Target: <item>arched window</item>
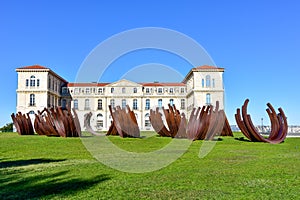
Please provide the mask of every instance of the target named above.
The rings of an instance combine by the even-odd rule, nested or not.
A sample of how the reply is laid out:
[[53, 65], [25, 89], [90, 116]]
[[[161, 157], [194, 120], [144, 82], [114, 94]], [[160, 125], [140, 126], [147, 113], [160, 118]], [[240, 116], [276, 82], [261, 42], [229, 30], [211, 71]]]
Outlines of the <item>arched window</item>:
[[100, 112], [98, 115], [97, 113], [97, 119], [96, 126], [98, 130], [101, 130], [103, 127], [103, 116]]
[[122, 99], [122, 108], [126, 108], [126, 99]]
[[34, 115], [36, 113], [32, 110], [30, 111], [29, 112], [30, 115]]
[[114, 88], [111, 88], [111, 93], [114, 93]]
[[161, 109], [162, 105], [162, 99], [158, 99], [158, 107], [160, 107]]
[[146, 99], [145, 108], [147, 110], [151, 109], [150, 108], [150, 99]]
[[33, 87], [35, 86], [35, 76], [32, 75], [30, 78], [30, 86]]
[[103, 115], [100, 113], [98, 114], [97, 115], [97, 121], [102, 120], [103, 119]]
[[136, 110], [138, 109], [137, 103], [137, 99], [133, 99], [133, 109]]
[[206, 87], [211, 87], [211, 79], [210, 75], [207, 75], [206, 78]]
[[137, 88], [133, 88], [133, 93], [137, 93]]
[[78, 109], [78, 100], [76, 98], [73, 103], [74, 105], [73, 104], [74, 109]]
[[98, 110], [102, 110], [102, 99], [98, 99]]
[[145, 119], [144, 120], [145, 126], [146, 128], [149, 127], [147, 128], [151, 127], [151, 125], [149, 116], [150, 116], [148, 112], [146, 115], [145, 113]]
[[208, 93], [206, 95], [206, 104], [209, 105], [211, 104], [211, 95], [212, 94]]
[[113, 99], [111, 99], [110, 102], [111, 107], [114, 108], [115, 106], [115, 100]]
[[35, 106], [35, 94], [30, 94], [30, 101], [29, 106]]
[[174, 102], [174, 99], [170, 99], [170, 106], [173, 106]]
[[85, 99], [85, 108], [84, 106], [85, 110], [89, 110], [90, 108], [90, 103], [89, 99]]

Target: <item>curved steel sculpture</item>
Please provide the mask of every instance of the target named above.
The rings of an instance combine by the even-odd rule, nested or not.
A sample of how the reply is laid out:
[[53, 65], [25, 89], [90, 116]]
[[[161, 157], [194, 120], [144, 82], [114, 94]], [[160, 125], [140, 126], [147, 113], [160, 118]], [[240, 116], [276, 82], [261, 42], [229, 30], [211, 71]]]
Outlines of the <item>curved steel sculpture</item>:
[[257, 142], [266, 142], [275, 144], [283, 142], [286, 137], [288, 129], [287, 119], [284, 112], [283, 113], [282, 107], [278, 109], [279, 113], [277, 114], [275, 110], [271, 104], [267, 103], [268, 108], [266, 110], [270, 119], [271, 125], [271, 131], [268, 137], [266, 138], [261, 135], [260, 134], [256, 129], [251, 119], [251, 117], [247, 112], [247, 107], [250, 99], [246, 99], [242, 107], [242, 115], [241, 113], [241, 109], [238, 108], [235, 117], [237, 124], [241, 131], [250, 141]]
[[133, 137], [137, 138], [140, 137], [140, 132], [136, 118], [135, 114], [130, 108], [127, 104], [125, 109], [118, 106], [116, 108], [112, 108], [109, 104], [109, 108], [113, 121], [107, 133], [107, 135], [116, 135], [116, 133], [121, 137]]
[[38, 114], [35, 114], [35, 118], [34, 125], [35, 131], [40, 135], [54, 136], [69, 137], [77, 137], [81, 136], [81, 129], [77, 114], [76, 113], [75, 109], [73, 109], [73, 115], [69, 108], [65, 109], [64, 111], [62, 107], [57, 107], [55, 108], [45, 109], [42, 111], [38, 111]]
[[34, 124], [33, 126], [28, 112], [26, 116], [20, 112], [15, 115], [13, 113], [11, 116], [14, 124], [16, 128], [19, 135], [33, 135], [35, 131], [39, 135], [55, 136], [70, 137], [77, 137], [81, 136], [81, 129], [79, 121], [75, 109], [73, 109], [73, 116], [70, 109], [63, 110], [62, 107], [55, 107], [57, 108], [46, 109], [45, 107], [43, 111], [38, 111], [38, 114], [35, 114]]
[[180, 116], [180, 112], [176, 109], [175, 105], [172, 106], [168, 105], [169, 109], [162, 108], [165, 118], [165, 124], [158, 107], [155, 111], [150, 110], [150, 119], [152, 126], [157, 133], [161, 136], [177, 138], [187, 138], [191, 140], [205, 140], [203, 139], [212, 140], [216, 135], [227, 136], [233, 136], [230, 126], [224, 111], [219, 109], [219, 103], [217, 100], [215, 110], [212, 105], [207, 106], [203, 106], [202, 109], [199, 107], [192, 110], [188, 123], [183, 112]]
[[217, 100], [215, 109], [214, 110], [212, 105], [211, 105], [196, 108], [193, 109], [190, 116], [187, 128], [187, 133], [188, 139], [195, 140], [211, 140], [216, 136], [233, 136], [228, 120], [225, 114], [224, 110], [219, 110], [219, 103]]
[[165, 117], [165, 121], [168, 128], [166, 127], [162, 118], [162, 114], [160, 113], [160, 109], [157, 107], [155, 111], [151, 109], [150, 112], [150, 121], [154, 129], [159, 135], [164, 137], [181, 138], [186, 138], [186, 128], [187, 124], [186, 119], [184, 114], [180, 114], [179, 110], [177, 110], [175, 105], [172, 105], [168, 104], [168, 109], [164, 109], [164, 107], [162, 107], [162, 111]]
[[12, 112], [11, 117], [13, 121], [13, 123], [19, 135], [33, 135], [34, 133], [33, 127], [31, 121], [31, 120], [28, 112], [26, 115], [21, 113], [22, 112], [18, 112], [16, 115], [13, 113]]

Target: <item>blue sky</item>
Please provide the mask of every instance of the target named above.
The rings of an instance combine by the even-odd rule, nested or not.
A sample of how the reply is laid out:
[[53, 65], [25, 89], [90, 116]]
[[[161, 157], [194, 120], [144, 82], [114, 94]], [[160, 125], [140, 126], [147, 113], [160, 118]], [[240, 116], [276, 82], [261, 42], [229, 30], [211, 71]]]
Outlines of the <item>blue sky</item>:
[[[192, 38], [204, 48], [215, 62], [217, 66], [225, 68], [224, 78], [226, 97], [226, 113], [231, 124], [235, 124], [234, 116], [236, 109], [241, 106], [246, 98], [250, 98], [249, 111], [255, 123], [260, 124], [263, 116], [265, 125], [269, 123], [265, 110], [267, 101], [271, 103], [275, 108], [282, 107], [286, 113], [289, 124], [300, 125], [300, 91], [299, 87], [300, 61], [300, 2], [295, 0], [235, 1], [194, 0], [186, 1], [137, 1], [67, 1], [15, 1], [0, 1], [0, 48], [1, 56], [0, 63], [2, 71], [1, 85], [2, 93], [0, 112], [0, 126], [10, 122], [10, 114], [16, 111], [16, 91], [17, 75], [14, 68], [28, 65], [39, 64], [50, 68], [67, 80], [71, 82], [75, 81], [77, 73], [83, 61], [96, 46], [111, 36], [130, 29], [146, 27], [160, 27], [175, 30]], [[190, 70], [190, 66], [183, 61], [165, 53], [150, 52], [145, 51], [114, 63], [115, 70], [109, 71], [104, 81], [114, 81], [125, 74], [115, 72], [121, 72], [138, 65], [146, 64], [153, 61], [167, 65], [173, 65], [180, 74], [184, 75]], [[140, 59], [134, 63], [130, 58]]]

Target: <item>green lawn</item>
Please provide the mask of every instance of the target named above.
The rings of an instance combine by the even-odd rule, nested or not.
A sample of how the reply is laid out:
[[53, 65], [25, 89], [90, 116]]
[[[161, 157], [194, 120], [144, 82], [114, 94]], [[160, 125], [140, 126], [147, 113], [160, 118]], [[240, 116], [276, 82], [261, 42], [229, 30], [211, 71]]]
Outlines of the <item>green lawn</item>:
[[[87, 151], [80, 138], [66, 138], [39, 136], [20, 136], [15, 133], [0, 133], [0, 199], [300, 199], [300, 138], [287, 138], [284, 143], [275, 145], [264, 143], [254, 143], [234, 139], [242, 137], [242, 133], [234, 133], [234, 137], [221, 137], [209, 154], [203, 158], [198, 158], [199, 150], [204, 141], [196, 141], [192, 143], [186, 153], [169, 166], [156, 171], [145, 173], [128, 173], [119, 171], [106, 166], [98, 161]], [[139, 139], [111, 136], [107, 137], [112, 143], [127, 151], [138, 152], [150, 152], [163, 147], [171, 142], [171, 138], [163, 138], [142, 133], [147, 137]]]

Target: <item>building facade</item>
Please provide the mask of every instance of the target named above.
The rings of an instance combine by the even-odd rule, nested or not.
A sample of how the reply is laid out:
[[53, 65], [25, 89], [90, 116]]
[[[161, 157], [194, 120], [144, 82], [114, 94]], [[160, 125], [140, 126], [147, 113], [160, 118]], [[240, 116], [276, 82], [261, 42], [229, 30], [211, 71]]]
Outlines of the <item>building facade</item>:
[[50, 69], [39, 65], [17, 68], [18, 77], [17, 100], [17, 112], [29, 113], [33, 114], [40, 110], [54, 106], [70, 107], [76, 109], [82, 129], [84, 130], [84, 115], [89, 112], [92, 112], [91, 125], [94, 130], [101, 131], [105, 131], [109, 129], [112, 119], [107, 105], [124, 107], [128, 104], [134, 112], [141, 130], [153, 130], [149, 119], [150, 109], [168, 107], [168, 104], [175, 105], [179, 111], [189, 117], [193, 108], [206, 105], [214, 105], [216, 101], [220, 101], [220, 108], [224, 110], [224, 95], [223, 76], [224, 68], [219, 68], [211, 66], [202, 66], [191, 69], [182, 82], [174, 83], [162, 83], [158, 82], [148, 83], [136, 83], [125, 79], [110, 83], [69, 83]]

